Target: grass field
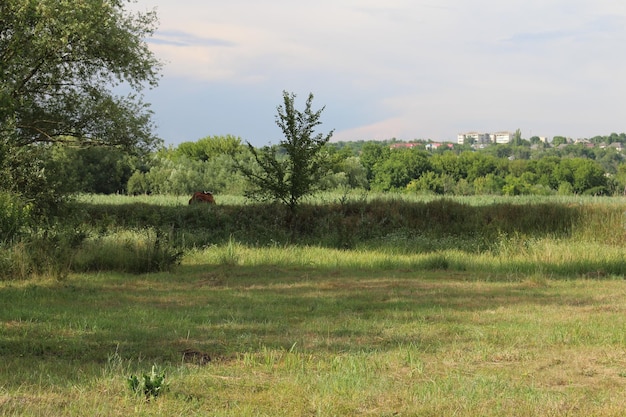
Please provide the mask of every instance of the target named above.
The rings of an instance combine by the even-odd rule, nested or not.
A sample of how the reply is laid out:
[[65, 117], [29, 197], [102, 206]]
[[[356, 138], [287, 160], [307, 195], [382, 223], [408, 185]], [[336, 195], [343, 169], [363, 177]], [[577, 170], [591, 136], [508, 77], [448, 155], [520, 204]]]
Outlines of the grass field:
[[[403, 246], [407, 236], [391, 237], [393, 245], [356, 247], [350, 250], [301, 245], [253, 246], [231, 241], [186, 250], [180, 265], [167, 272], [134, 275], [114, 272], [72, 273], [62, 279], [36, 277], [19, 280], [0, 280], [0, 415], [5, 416], [355, 416], [623, 416], [626, 409], [626, 290], [621, 201], [611, 200], [605, 204], [610, 218], [572, 231], [564, 237], [513, 234], [495, 243], [491, 249], [477, 252], [448, 248], [417, 252]], [[127, 378], [151, 372], [165, 373], [165, 384], [158, 397], [134, 394]], [[150, 205], [186, 205], [171, 199]]]
[[[393, 267], [287, 266], [250, 260], [241, 252], [236, 263], [213, 264], [227, 249], [198, 252], [172, 273], [133, 275], [107, 274], [72, 276], [68, 281], [0, 283], [1, 325], [0, 415], [66, 416], [183, 415], [249, 416], [304, 415], [429, 415], [496, 416], [509, 415], [576, 416], [620, 416], [626, 408], [626, 284], [619, 278], [556, 280], [540, 275], [494, 281], [492, 273], [421, 271]], [[153, 365], [166, 372], [167, 391], [151, 402], [132, 394], [125, 381], [131, 375], [149, 372]]]

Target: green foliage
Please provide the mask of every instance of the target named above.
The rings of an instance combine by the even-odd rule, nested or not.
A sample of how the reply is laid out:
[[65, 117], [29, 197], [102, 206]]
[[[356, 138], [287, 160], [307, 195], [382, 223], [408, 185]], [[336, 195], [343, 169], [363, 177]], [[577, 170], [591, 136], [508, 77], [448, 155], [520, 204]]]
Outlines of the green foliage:
[[277, 107], [276, 123], [281, 129], [285, 138], [276, 146], [266, 146], [258, 150], [248, 142], [248, 149], [256, 162], [254, 166], [238, 164], [239, 168], [251, 185], [248, 195], [253, 198], [277, 201], [283, 203], [293, 211], [299, 204], [302, 198], [312, 193], [319, 188], [322, 177], [327, 174], [329, 166], [322, 150], [332, 136], [332, 131], [326, 135], [314, 133], [316, 127], [321, 124], [320, 118], [324, 108], [316, 111], [312, 111], [313, 94], [309, 94], [304, 111], [295, 110], [295, 95], [283, 91], [283, 104]]
[[116, 148], [102, 147], [76, 148], [57, 145], [52, 148], [51, 157], [55, 164], [54, 174], [62, 176], [65, 188], [73, 192], [99, 194], [108, 194], [125, 193], [130, 178], [138, 163], [138, 158]]
[[144, 373], [142, 378], [137, 377], [136, 375], [132, 375], [127, 379], [127, 383], [132, 392], [137, 395], [142, 395], [147, 399], [145, 400], [155, 399], [167, 389], [167, 384], [165, 381], [165, 371], [158, 371], [156, 365], [154, 365], [149, 373]]
[[474, 188], [477, 195], [481, 195], [500, 194], [504, 185], [504, 179], [501, 177], [492, 173], [485, 176], [476, 178], [473, 183]]
[[18, 236], [23, 232], [25, 227], [31, 223], [31, 211], [32, 207], [28, 205], [20, 198], [16, 195], [9, 192], [4, 192], [0, 191], [0, 243], [8, 243]]
[[127, 192], [131, 195], [148, 194], [152, 192], [152, 188], [149, 184], [146, 174], [138, 170], [135, 170], [127, 182]]
[[193, 160], [207, 161], [222, 155], [231, 155], [242, 151], [242, 145], [240, 138], [230, 135], [224, 136], [210, 136], [200, 139], [195, 142], [184, 142], [178, 145], [175, 151], [175, 155], [181, 155]]
[[135, 171], [128, 181], [128, 193], [133, 195], [142, 194], [154, 194], [187, 195], [199, 190], [209, 190], [215, 193], [240, 193], [243, 186], [243, 180], [236, 170], [232, 157], [228, 155], [220, 155], [208, 161], [192, 160], [185, 157], [181, 157], [174, 160], [164, 158], [153, 161], [152, 166], [148, 172]]
[[[527, 146], [495, 145], [479, 151], [463, 147], [425, 153], [421, 142], [411, 149], [389, 149], [395, 141], [376, 142], [372, 141], [349, 146], [327, 142], [319, 151], [320, 173], [314, 189], [329, 190], [374, 189], [380, 191], [408, 190], [412, 192], [454, 195], [502, 194], [511, 195], [549, 195], [559, 193], [610, 195], [623, 192], [626, 187], [626, 177], [620, 168], [625, 157], [614, 148], [599, 146], [592, 148], [578, 144], [561, 149], [547, 148], [532, 150]], [[161, 194], [188, 195], [197, 190], [209, 190], [218, 194], [243, 195], [246, 189], [246, 179], [242, 173], [244, 168], [260, 178], [265, 173], [259, 162], [263, 160], [267, 170], [286, 181], [271, 183], [283, 196], [289, 193], [290, 159], [285, 148], [278, 145], [259, 150], [241, 145], [240, 139], [228, 135], [202, 138], [197, 142], [186, 142], [176, 147], [162, 148], [148, 159], [129, 156], [113, 149], [90, 149], [38, 148], [39, 157], [21, 157], [25, 163], [10, 162], [17, 172], [34, 163], [39, 169], [38, 178], [62, 178], [63, 182], [31, 181], [51, 197], [61, 194], [58, 190], [109, 192], [127, 192], [131, 194]], [[252, 193], [259, 199], [275, 200], [272, 194]], [[592, 140], [605, 144], [612, 137], [597, 137]], [[52, 159], [47, 161], [45, 155], [51, 152]], [[13, 158], [20, 153], [8, 153]], [[46, 202], [45, 196], [36, 201]], [[623, 137], [615, 134], [615, 141]]]
[[[21, 195], [32, 205], [34, 213], [42, 217], [53, 217], [62, 211], [62, 204], [70, 193], [80, 191], [110, 193], [123, 191], [132, 172], [123, 153], [97, 149], [68, 149], [66, 154], [53, 148], [51, 144], [86, 146], [101, 145], [136, 151], [147, 151], [160, 141], [152, 133], [151, 113], [138, 95], [145, 86], [156, 86], [160, 65], [144, 40], [153, 33], [156, 21], [155, 13], [127, 13], [124, 2], [78, 2], [66, 0], [5, 0], [0, 5], [0, 162], [0, 189]], [[121, 83], [132, 92], [124, 97], [116, 96], [113, 89]]]
[[417, 179], [410, 182], [406, 187], [407, 191], [420, 193], [421, 192], [431, 192], [435, 194], [451, 194], [457, 183], [449, 174], [438, 174], [432, 171], [428, 171]]
[[554, 174], [555, 180], [561, 183], [566, 182], [571, 184], [573, 192], [578, 193], [584, 193], [586, 190], [597, 187], [607, 187], [607, 180], [601, 167], [594, 161], [581, 158], [571, 158], [569, 159], [563, 159], [555, 169]]
[[348, 189], [365, 189], [369, 188], [365, 167], [362, 166], [358, 157], [349, 156], [334, 163], [331, 172], [321, 179], [321, 189], [327, 190]]
[[58, 214], [63, 202], [67, 200], [67, 196], [72, 185], [63, 174], [63, 164], [53, 158], [50, 146], [41, 145], [32, 145], [18, 147], [11, 143], [0, 138], [0, 190], [18, 195], [27, 202], [32, 205], [33, 213], [40, 217]]
[[383, 143], [369, 142], [363, 145], [362, 150], [360, 154], [359, 159], [364, 168], [365, 168], [368, 181], [371, 181], [374, 177], [374, 168], [376, 164], [381, 163], [389, 157], [390, 153], [389, 145]]
[[428, 158], [428, 154], [423, 151], [412, 149], [399, 149], [391, 152], [388, 158], [375, 164], [373, 167], [372, 189], [379, 191], [388, 191], [404, 189], [412, 180], [418, 178], [424, 173], [430, 170], [431, 166]]
[[513, 139], [513, 145], [516, 146], [522, 145], [522, 134], [520, 129], [519, 128], [515, 131]]
[[129, 147], [152, 145], [156, 140], [151, 133], [150, 113], [142, 102], [133, 94], [123, 97], [116, 97], [111, 87], [124, 82], [137, 93], [147, 84], [156, 86], [160, 65], [144, 40], [154, 32], [156, 17], [154, 13], [127, 13], [122, 2], [77, 2], [66, 0], [5, 0], [0, 8], [1, 33], [0, 40], [0, 69], [3, 76], [0, 82], [0, 138], [9, 139], [19, 146], [41, 142], [61, 142], [96, 143]]
[[[490, 194], [520, 195], [527, 194], [549, 195], [556, 193], [562, 183], [571, 184], [570, 192], [578, 194], [592, 193], [596, 195], [607, 195], [618, 187], [616, 182], [610, 182], [600, 163], [587, 158], [562, 158], [550, 156], [535, 160], [513, 158], [509, 159], [499, 158], [491, 154], [472, 151], [463, 151], [457, 154], [452, 152], [438, 153], [430, 155], [415, 149], [400, 149], [392, 151], [385, 157], [379, 145], [370, 145], [366, 159], [372, 167], [371, 188], [380, 191], [402, 190], [405, 186], [413, 192], [431, 192], [439, 194], [450, 194], [464, 195], [485, 193]], [[520, 154], [518, 147], [507, 147], [510, 152]], [[505, 149], [503, 144], [492, 147]], [[421, 160], [415, 155], [424, 155]], [[560, 193], [567, 189], [562, 187]]]

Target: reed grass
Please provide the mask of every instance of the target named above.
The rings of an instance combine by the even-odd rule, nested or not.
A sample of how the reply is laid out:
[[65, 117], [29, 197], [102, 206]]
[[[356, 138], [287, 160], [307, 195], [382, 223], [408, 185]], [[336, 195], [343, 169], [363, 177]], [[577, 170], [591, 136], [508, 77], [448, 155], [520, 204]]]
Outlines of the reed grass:
[[[487, 269], [498, 275], [545, 273], [557, 276], [607, 276], [624, 274], [624, 256], [621, 249], [626, 243], [626, 217], [620, 199], [597, 200], [590, 197], [577, 203], [549, 203], [544, 199], [534, 199], [535, 203], [521, 203], [513, 198], [487, 205], [447, 199], [432, 199], [428, 201], [408, 201], [399, 197], [367, 201], [340, 199], [335, 203], [305, 204], [294, 214], [279, 206], [247, 204], [173, 205], [172, 200], [148, 197], [108, 196], [109, 203], [81, 202], [73, 209], [67, 221], [41, 237], [36, 234], [0, 247], [0, 270], [6, 279], [21, 279], [31, 274], [65, 276], [71, 272], [113, 270], [138, 273], [173, 268], [184, 252], [192, 254], [209, 247], [224, 264], [239, 264], [238, 251], [258, 252], [260, 258], [290, 263], [302, 258], [302, 251], [318, 251], [313, 259], [300, 261], [315, 265], [317, 258], [330, 255], [337, 265], [348, 263], [362, 252], [367, 252], [371, 267], [401, 264], [408, 268], [470, 271]], [[323, 249], [332, 249], [323, 256]]]

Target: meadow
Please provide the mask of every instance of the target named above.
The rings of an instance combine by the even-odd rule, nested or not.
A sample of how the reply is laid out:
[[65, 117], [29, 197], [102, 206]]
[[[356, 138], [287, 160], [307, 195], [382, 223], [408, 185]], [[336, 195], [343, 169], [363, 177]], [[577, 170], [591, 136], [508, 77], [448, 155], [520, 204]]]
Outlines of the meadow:
[[[353, 196], [324, 196], [304, 206], [295, 218], [275, 207], [247, 203], [235, 197], [218, 198], [217, 206], [187, 206], [184, 198], [82, 196], [70, 220], [83, 239], [74, 249], [65, 274], [6, 275], [0, 282], [0, 416], [116, 416], [129, 415], [285, 416], [304, 415], [441, 416], [622, 416], [626, 407], [626, 313], [624, 200], [620, 199], [450, 199]], [[159, 264], [154, 272], [138, 273], [127, 266], [148, 255], [159, 258], [160, 249], [166, 257], [176, 252], [175, 262]], [[157, 395], [132, 392], [128, 379], [133, 375], [142, 380], [165, 375]]]

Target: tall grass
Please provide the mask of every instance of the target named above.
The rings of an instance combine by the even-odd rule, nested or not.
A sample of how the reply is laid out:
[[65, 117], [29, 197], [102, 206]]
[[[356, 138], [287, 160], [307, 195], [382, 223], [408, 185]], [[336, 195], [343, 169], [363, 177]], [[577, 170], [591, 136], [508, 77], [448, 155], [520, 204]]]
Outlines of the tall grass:
[[83, 213], [83, 222], [93, 228], [128, 227], [164, 227], [173, 229], [186, 245], [196, 245], [226, 243], [233, 235], [237, 240], [252, 244], [319, 244], [333, 247], [350, 248], [359, 243], [380, 241], [390, 235], [425, 236], [433, 240], [450, 236], [472, 239], [476, 241], [491, 240], [503, 233], [552, 234], [566, 235], [570, 234], [580, 213], [577, 207], [551, 203], [520, 204], [513, 202], [481, 206], [468, 204], [446, 199], [440, 199], [423, 202], [406, 201], [399, 199], [378, 199], [367, 202], [343, 200], [326, 204], [303, 204], [294, 215], [284, 207], [277, 205], [256, 204], [165, 206], [138, 203], [114, 205], [97, 205], [85, 203], [78, 206]]
[[158, 230], [150, 229], [142, 230], [122, 230], [116, 233], [111, 233], [86, 239], [84, 243], [76, 252], [73, 258], [73, 270], [78, 272], [95, 271], [116, 271], [134, 273], [140, 273], [169, 270], [180, 261], [183, 253], [170, 245], [167, 235]]
[[181, 197], [153, 196], [82, 196], [66, 218], [56, 226], [57, 231], [38, 237], [36, 233], [0, 248], [0, 267], [5, 279], [33, 274], [63, 276], [73, 271], [112, 270], [138, 273], [173, 268], [185, 253], [192, 255], [206, 248], [228, 248], [217, 263], [237, 263], [244, 259], [234, 255], [243, 248], [277, 251], [287, 258], [302, 248], [331, 248], [347, 260], [361, 252], [370, 254], [373, 264], [388, 265], [399, 264], [413, 268], [461, 270], [488, 268], [498, 274], [545, 272], [562, 276], [573, 274], [620, 275], [624, 273], [622, 248], [626, 242], [626, 220], [621, 199], [570, 198], [557, 201], [535, 197], [527, 199], [495, 197], [490, 203], [484, 198], [423, 198], [379, 195], [374, 198], [360, 195], [320, 195], [317, 200], [301, 205], [294, 214], [280, 205], [254, 204], [237, 201], [229, 203], [226, 195], [217, 205], [187, 205]]
[[[497, 204], [516, 204], [525, 205], [540, 204], [583, 205], [596, 204], [612, 206], [618, 206], [626, 204], [626, 197], [622, 196], [608, 197], [601, 197], [582, 195], [553, 195], [549, 196], [533, 195], [506, 196], [500, 195], [452, 196], [443, 197], [436, 195], [387, 192], [383, 193], [359, 190], [350, 190], [344, 193], [336, 192], [322, 192], [305, 198], [303, 203], [310, 204], [323, 205], [345, 203], [368, 203], [374, 201], [405, 201], [413, 203], [426, 203], [443, 199], [473, 206], [481, 206]], [[110, 205], [141, 203], [164, 206], [176, 206], [187, 205], [190, 195], [139, 195], [135, 196], [123, 195], [106, 195], [82, 194], [76, 196], [76, 200], [82, 203]], [[214, 196], [218, 205], [239, 205], [252, 202], [241, 195], [219, 195]]]
[[71, 272], [106, 271], [116, 271], [134, 273], [141, 273], [168, 270], [179, 263], [183, 252], [169, 243], [167, 235], [160, 231], [152, 229], [111, 231], [103, 234], [92, 234], [79, 229], [54, 229], [40, 230], [11, 244], [0, 247], [0, 280], [23, 280], [36, 276], [43, 279], [52, 278], [63, 281]]
[[347, 269], [380, 270], [442, 271], [472, 273], [479, 274], [484, 280], [487, 273], [490, 280], [518, 281], [535, 274], [545, 275], [550, 277], [571, 279], [581, 277], [600, 279], [626, 275], [626, 251], [621, 247], [616, 246], [547, 238], [530, 240], [519, 237], [502, 238], [492, 250], [479, 253], [470, 253], [461, 250], [449, 249], [411, 253], [404, 251], [365, 248], [352, 250], [330, 249], [318, 246], [293, 246], [251, 247], [232, 241], [225, 245], [216, 245], [208, 248], [192, 250], [185, 256], [184, 263], [204, 263], [210, 265], [235, 265], [245, 267], [288, 267], [339, 270]]
[[[96, 205], [123, 205], [140, 203], [145, 204], [161, 206], [183, 206], [187, 205], [191, 195], [163, 195], [159, 194], [151, 195], [138, 195], [134, 196], [119, 194], [109, 195], [87, 194], [81, 194], [76, 196], [76, 201], [87, 204]], [[236, 195], [220, 195], [216, 197], [217, 203], [230, 205], [235, 204], [244, 204], [246, 201], [245, 197]]]

